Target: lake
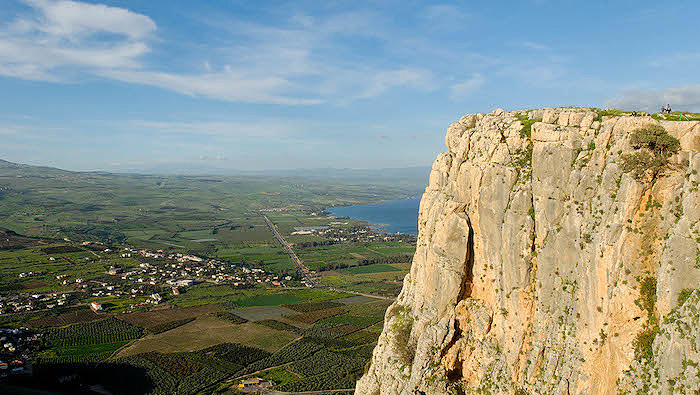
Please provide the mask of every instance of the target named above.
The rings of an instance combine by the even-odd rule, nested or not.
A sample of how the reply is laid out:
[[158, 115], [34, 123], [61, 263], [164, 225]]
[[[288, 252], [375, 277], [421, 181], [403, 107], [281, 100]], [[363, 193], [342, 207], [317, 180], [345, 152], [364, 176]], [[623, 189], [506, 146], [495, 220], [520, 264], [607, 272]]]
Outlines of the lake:
[[381, 231], [392, 233], [397, 232], [416, 235], [418, 234], [418, 213], [420, 201], [420, 196], [401, 200], [390, 201], [383, 203], [358, 206], [350, 206], [330, 208], [326, 209], [332, 216], [347, 217], [357, 220], [363, 220], [368, 222], [375, 228]]

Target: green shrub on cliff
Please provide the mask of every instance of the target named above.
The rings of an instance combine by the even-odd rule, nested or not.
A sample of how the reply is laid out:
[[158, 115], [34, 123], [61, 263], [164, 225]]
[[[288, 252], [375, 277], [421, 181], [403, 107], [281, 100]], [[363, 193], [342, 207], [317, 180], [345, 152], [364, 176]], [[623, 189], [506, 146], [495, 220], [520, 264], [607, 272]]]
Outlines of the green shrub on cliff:
[[631, 135], [630, 143], [637, 151], [622, 156], [622, 170], [633, 175], [637, 179], [642, 179], [649, 173], [654, 177], [662, 173], [664, 169], [668, 166], [669, 158], [680, 150], [680, 144], [679, 140], [668, 134], [662, 126], [658, 125], [652, 125], [634, 130]]
[[659, 331], [659, 327], [658, 322], [654, 314], [654, 310], [657, 299], [657, 281], [655, 277], [646, 277], [640, 280], [639, 288], [640, 296], [635, 302], [639, 308], [646, 312], [648, 319], [643, 328], [636, 336], [633, 342], [635, 353], [635, 359], [639, 361], [645, 360], [650, 363], [653, 359], [653, 343]]
[[389, 313], [390, 321], [393, 317], [392, 326], [392, 330], [394, 333], [394, 341], [393, 345], [394, 353], [400, 356], [401, 363], [407, 366], [412, 363], [415, 353], [415, 349], [409, 343], [412, 329], [415, 319], [409, 308], [398, 305], [392, 307]]
[[527, 115], [518, 115], [517, 118], [523, 125], [523, 126], [520, 131], [520, 137], [523, 138], [531, 138], [531, 129], [533, 124], [537, 122], [537, 120], [533, 119], [529, 119]]
[[646, 326], [638, 333], [633, 341], [633, 344], [635, 352], [635, 360], [641, 361], [646, 360], [649, 364], [653, 359], [653, 343], [659, 331], [658, 325], [654, 324]]

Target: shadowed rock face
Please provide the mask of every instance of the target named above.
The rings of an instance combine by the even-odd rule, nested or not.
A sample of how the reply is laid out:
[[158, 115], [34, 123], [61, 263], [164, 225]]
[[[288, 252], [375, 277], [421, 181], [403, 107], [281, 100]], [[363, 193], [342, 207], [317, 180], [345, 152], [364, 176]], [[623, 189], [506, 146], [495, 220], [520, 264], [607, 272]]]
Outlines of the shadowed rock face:
[[[420, 206], [418, 244], [410, 273], [406, 276], [401, 294], [387, 312], [384, 329], [367, 372], [357, 384], [357, 394], [469, 393], [473, 391], [579, 394], [634, 393], [648, 386], [652, 393], [666, 393], [698, 386], [700, 292], [684, 292], [680, 307], [677, 296], [685, 289], [700, 288], [700, 195], [698, 188], [700, 165], [700, 122], [657, 121], [647, 117], [601, 117], [588, 109], [564, 108], [468, 115], [448, 127], [446, 138], [447, 151], [437, 157]], [[638, 180], [621, 170], [621, 156], [634, 150], [628, 142], [633, 129], [658, 123], [681, 142], [680, 152], [671, 158], [671, 166], [660, 176]], [[642, 358], [635, 354], [638, 334], [652, 327], [653, 357]], [[640, 281], [646, 279], [656, 289], [644, 295]], [[657, 300], [644, 310], [644, 297]]]

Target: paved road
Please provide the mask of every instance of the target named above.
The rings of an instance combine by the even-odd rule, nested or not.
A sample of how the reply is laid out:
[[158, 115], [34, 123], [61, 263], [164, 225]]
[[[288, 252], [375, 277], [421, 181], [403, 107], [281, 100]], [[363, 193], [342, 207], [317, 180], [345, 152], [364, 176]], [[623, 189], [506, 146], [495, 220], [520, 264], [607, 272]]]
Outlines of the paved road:
[[304, 265], [294, 252], [290, 245], [282, 236], [277, 229], [275, 225], [271, 222], [267, 216], [263, 215], [264, 218], [268, 226], [273, 232], [276, 238], [288, 254], [292, 260], [298, 267], [308, 284], [313, 287], [323, 288], [338, 292], [342, 292], [369, 297], [371, 298], [388, 300], [390, 301], [394, 301], [395, 297], [389, 297], [370, 294], [349, 290], [331, 287], [323, 285], [317, 282], [312, 278], [310, 269]]
[[278, 241], [282, 246], [288, 254], [292, 260], [298, 267], [304, 278], [309, 285], [313, 287], [317, 285], [315, 281], [312, 278], [310, 269], [304, 265], [294, 252], [291, 247], [282, 236], [277, 229], [277, 227], [271, 222], [267, 216], [263, 215], [264, 218], [268, 226], [272, 231]]
[[325, 288], [329, 290], [339, 292], [348, 293], [356, 295], [363, 296], [371, 298], [387, 300], [391, 301], [395, 301], [397, 299], [394, 297], [383, 296], [371, 294], [354, 291], [350, 290], [323, 286], [323, 288]]

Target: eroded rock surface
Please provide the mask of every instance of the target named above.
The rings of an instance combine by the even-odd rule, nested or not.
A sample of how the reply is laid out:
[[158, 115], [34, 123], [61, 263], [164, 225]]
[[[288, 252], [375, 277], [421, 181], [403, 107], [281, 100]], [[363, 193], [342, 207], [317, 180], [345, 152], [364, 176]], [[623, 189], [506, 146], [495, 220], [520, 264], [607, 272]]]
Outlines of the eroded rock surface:
[[[698, 191], [700, 164], [700, 122], [657, 121], [649, 117], [601, 117], [590, 109], [562, 108], [467, 115], [448, 128], [446, 138], [447, 151], [437, 157], [420, 205], [418, 242], [413, 264], [396, 302], [387, 311], [384, 328], [367, 371], [357, 385], [357, 394], [469, 393], [473, 392], [583, 394], [663, 392], [697, 384], [699, 331], [698, 324], [699, 293], [687, 291], [700, 287], [700, 195]], [[638, 180], [621, 170], [621, 156], [633, 150], [628, 140], [633, 129], [658, 123], [681, 142], [680, 152], [671, 158], [671, 165], [662, 175]], [[651, 333], [653, 353], [640, 358], [639, 341], [641, 333]], [[654, 294], [643, 293], [643, 281]], [[685, 302], [678, 307], [679, 293]]]

